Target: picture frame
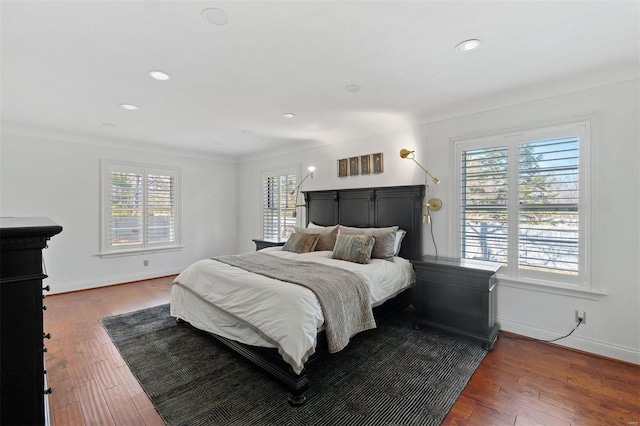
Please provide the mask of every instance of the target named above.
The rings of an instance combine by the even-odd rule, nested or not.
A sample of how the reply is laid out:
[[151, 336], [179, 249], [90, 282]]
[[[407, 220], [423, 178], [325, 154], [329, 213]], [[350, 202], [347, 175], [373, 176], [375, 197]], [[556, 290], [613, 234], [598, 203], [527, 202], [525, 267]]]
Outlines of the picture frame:
[[347, 177], [349, 168], [348, 160], [349, 159], [345, 158], [343, 159], [339, 159], [338, 162], [338, 177]]
[[374, 174], [381, 173], [383, 173], [384, 169], [383, 160], [383, 153], [374, 153], [376, 154], [372, 154], [372, 158], [373, 162], [372, 169]]
[[357, 156], [355, 157], [350, 157], [349, 160], [349, 174], [350, 176], [354, 176], [359, 175], [359, 157]]
[[360, 156], [360, 174], [364, 175], [372, 173], [371, 172], [371, 154], [366, 154], [368, 155], [364, 155]]

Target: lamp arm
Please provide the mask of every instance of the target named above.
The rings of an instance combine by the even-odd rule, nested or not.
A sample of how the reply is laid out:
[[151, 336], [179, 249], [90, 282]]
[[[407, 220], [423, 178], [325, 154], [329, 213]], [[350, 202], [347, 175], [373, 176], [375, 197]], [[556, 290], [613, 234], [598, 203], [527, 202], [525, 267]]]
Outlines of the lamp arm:
[[425, 195], [423, 205], [426, 211], [423, 217], [423, 223], [431, 223], [430, 215], [429, 211], [437, 211], [442, 207], [442, 203], [440, 199], [436, 198], [430, 199], [429, 196], [429, 187], [428, 178], [430, 177], [436, 185], [440, 183], [440, 180], [431, 175], [428, 170], [415, 160], [415, 151], [411, 151], [404, 148], [400, 150], [400, 157], [404, 159], [410, 159], [419, 167], [425, 172]]
[[[308, 172], [305, 177], [301, 180], [295, 188], [295, 189], [290, 192], [291, 196], [292, 195], [297, 192], [298, 192], [302, 184], [308, 177], [312, 176], [312, 172]], [[297, 197], [295, 198], [297, 199]], [[297, 202], [297, 200], [295, 201]]]
[[434, 177], [434, 176], [430, 174], [428, 170], [426, 169], [419, 163], [413, 158], [410, 159], [415, 162], [425, 173], [435, 181], [436, 180], [438, 179]]
[[429, 188], [428, 177], [431, 177], [435, 184], [439, 184], [439, 180], [433, 176], [419, 163], [413, 158], [411, 158], [425, 173], [425, 196], [423, 205], [426, 211], [423, 217], [423, 223], [431, 223], [430, 211], [435, 211], [440, 209], [442, 205], [440, 199], [429, 199]]

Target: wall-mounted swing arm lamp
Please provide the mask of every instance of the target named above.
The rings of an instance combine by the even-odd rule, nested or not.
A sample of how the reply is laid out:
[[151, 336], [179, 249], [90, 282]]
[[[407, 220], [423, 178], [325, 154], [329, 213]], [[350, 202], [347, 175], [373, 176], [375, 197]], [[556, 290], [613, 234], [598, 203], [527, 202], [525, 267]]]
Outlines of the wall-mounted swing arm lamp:
[[431, 223], [430, 211], [435, 211], [439, 210], [442, 206], [442, 201], [437, 198], [433, 198], [429, 199], [429, 192], [428, 194], [429, 183], [428, 182], [430, 177], [435, 185], [440, 183], [439, 179], [431, 175], [428, 170], [415, 160], [415, 152], [403, 148], [400, 151], [400, 157], [404, 159], [409, 159], [415, 162], [425, 173], [425, 200], [424, 205], [426, 209], [426, 213], [423, 217], [423, 223]]
[[306, 208], [306, 203], [302, 204], [298, 204], [299, 193], [301, 186], [306, 179], [309, 178], [313, 179], [313, 176], [316, 169], [314, 166], [310, 166], [306, 175], [290, 193], [290, 195], [295, 194], [295, 205], [293, 215], [293, 217], [297, 217], [297, 208], [300, 207]]

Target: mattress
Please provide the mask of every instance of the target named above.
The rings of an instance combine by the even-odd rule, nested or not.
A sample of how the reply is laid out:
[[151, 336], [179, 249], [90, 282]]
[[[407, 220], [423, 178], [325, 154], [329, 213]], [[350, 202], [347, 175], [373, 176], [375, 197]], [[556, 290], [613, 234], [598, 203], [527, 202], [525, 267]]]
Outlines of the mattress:
[[[195, 327], [249, 345], [276, 348], [284, 360], [299, 374], [308, 358], [315, 350], [318, 330], [322, 328], [324, 319], [319, 303], [314, 293], [305, 287], [262, 276], [210, 259], [204, 259], [189, 266], [175, 279], [171, 294], [171, 315], [188, 322]], [[374, 258], [366, 265], [332, 259], [330, 250], [299, 254], [283, 251], [277, 246], [260, 251], [270, 255], [293, 260], [319, 263], [348, 270], [360, 276], [369, 288], [371, 306], [378, 306], [412, 285], [416, 279], [410, 261], [396, 256], [392, 262]]]

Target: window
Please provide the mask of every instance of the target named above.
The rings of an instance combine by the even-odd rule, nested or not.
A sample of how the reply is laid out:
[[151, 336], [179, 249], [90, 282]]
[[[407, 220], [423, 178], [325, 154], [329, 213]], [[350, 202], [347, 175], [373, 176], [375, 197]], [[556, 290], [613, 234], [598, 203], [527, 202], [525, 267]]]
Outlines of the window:
[[102, 219], [101, 254], [133, 252], [177, 247], [179, 243], [179, 217], [178, 213], [179, 169], [103, 161], [102, 166], [103, 177], [102, 194]]
[[288, 168], [288, 169], [272, 171], [263, 173], [263, 238], [277, 240], [287, 239], [294, 229], [297, 224], [296, 211], [296, 203], [294, 190], [297, 184], [297, 178], [298, 170], [295, 168]]
[[520, 278], [532, 278], [546, 281], [586, 285], [586, 235], [588, 210], [586, 204], [588, 187], [585, 168], [589, 129], [588, 122], [489, 138], [455, 142], [460, 193], [458, 209], [460, 221], [458, 242], [461, 257], [504, 263], [508, 275]]

